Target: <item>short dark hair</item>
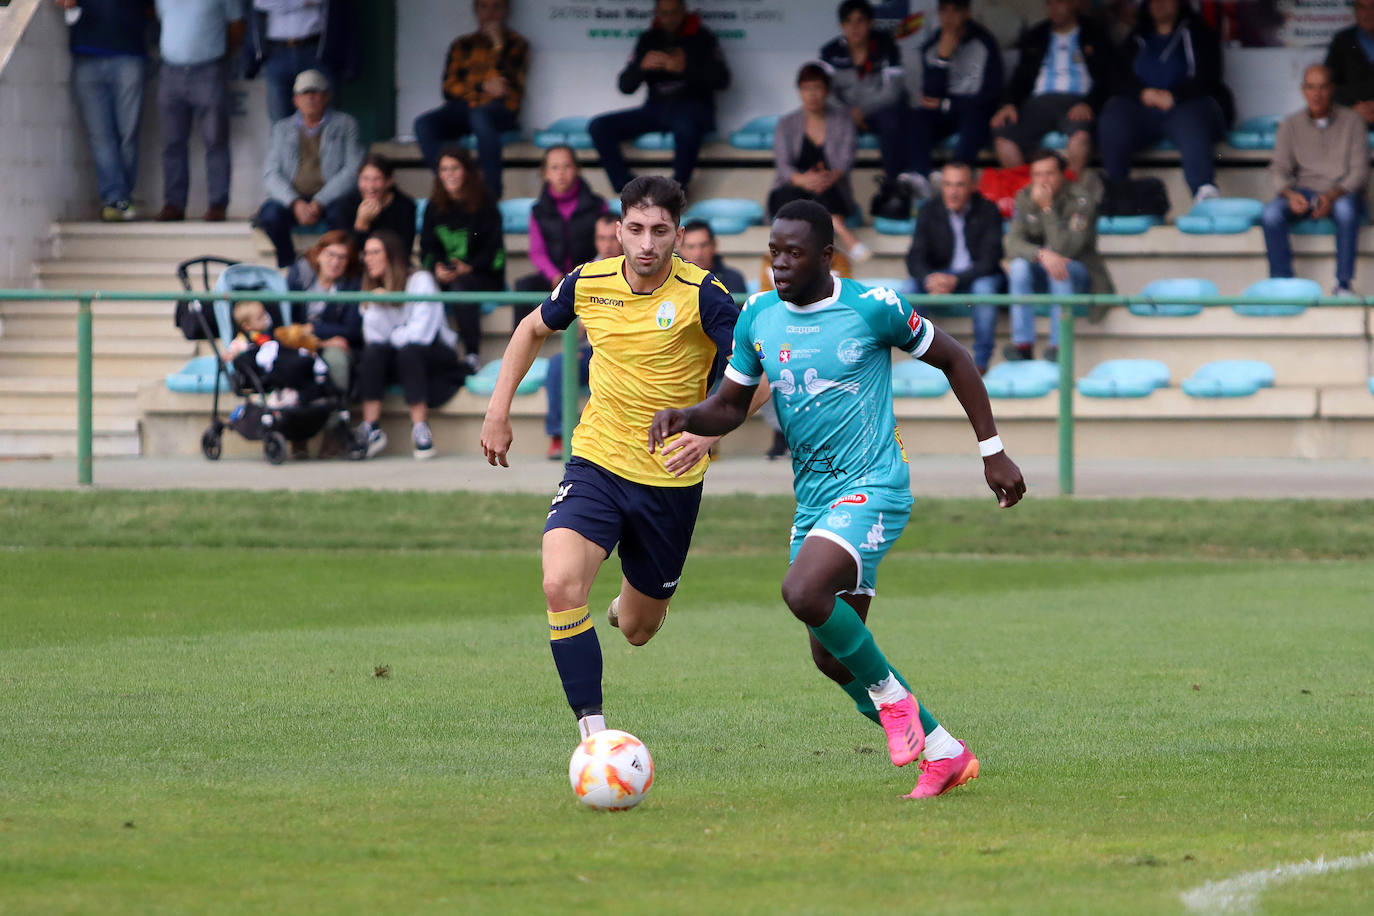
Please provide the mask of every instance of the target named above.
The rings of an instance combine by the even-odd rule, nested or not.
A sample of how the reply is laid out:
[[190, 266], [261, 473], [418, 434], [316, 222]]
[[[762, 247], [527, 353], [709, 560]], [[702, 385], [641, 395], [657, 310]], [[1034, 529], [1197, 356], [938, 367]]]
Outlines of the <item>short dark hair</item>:
[[661, 207], [669, 214], [675, 224], [680, 223], [681, 216], [686, 204], [684, 192], [678, 182], [670, 178], [660, 176], [648, 175], [638, 177], [629, 182], [621, 192], [622, 215], [633, 208]]
[[709, 222], [702, 220], [691, 220], [683, 226], [684, 235], [696, 231], [703, 231], [707, 232], [709, 238], [713, 241], [715, 240], [715, 234]]
[[774, 220], [795, 220], [810, 223], [812, 236], [821, 248], [834, 244], [834, 230], [831, 214], [824, 206], [813, 200], [794, 200], [781, 207], [774, 215]]
[[565, 144], [556, 144], [545, 149], [540, 162], [540, 168], [541, 172], [547, 168], [551, 155], [557, 151], [563, 151], [567, 153], [572, 160], [575, 167], [580, 169], [580, 167], [575, 150], [569, 145]]
[[393, 177], [394, 171], [394, 166], [390, 159], [383, 155], [378, 153], [372, 153], [365, 157], [359, 169], [359, 174], [361, 174], [362, 170], [368, 167], [376, 168], [384, 177], [389, 179]]
[[828, 90], [831, 85], [831, 76], [820, 63], [812, 61], [805, 64], [799, 69], [795, 82], [798, 87], [807, 82], [823, 82]]
[[949, 159], [944, 164], [942, 168], [955, 168], [967, 170], [972, 177], [975, 171], [973, 164], [965, 160], [957, 159]]
[[1066, 160], [1059, 152], [1045, 147], [1041, 147], [1034, 150], [1026, 159], [1027, 166], [1046, 159], [1053, 159], [1062, 173], [1066, 168]]
[[971, 8], [971, 0], [938, 0], [937, 5], [937, 9], [943, 7], [950, 6], [961, 9], [967, 10]]
[[870, 0], [843, 0], [838, 9], [838, 17], [840, 22], [844, 22], [853, 12], [861, 12], [865, 18], [871, 21], [875, 18], [875, 10]]
[[619, 221], [619, 216], [611, 210], [605, 210], [597, 218], [596, 225], [613, 224]]

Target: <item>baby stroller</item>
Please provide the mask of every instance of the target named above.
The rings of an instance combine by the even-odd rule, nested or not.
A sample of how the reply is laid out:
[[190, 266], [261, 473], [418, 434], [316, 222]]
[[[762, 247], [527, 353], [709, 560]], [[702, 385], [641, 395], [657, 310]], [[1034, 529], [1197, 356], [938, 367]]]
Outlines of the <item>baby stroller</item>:
[[[222, 453], [222, 437], [226, 426], [250, 441], [262, 441], [265, 458], [272, 464], [281, 464], [287, 456], [287, 442], [311, 438], [327, 426], [345, 454], [354, 446], [345, 396], [325, 377], [317, 382], [307, 370], [302, 383], [292, 382], [300, 397], [293, 403], [283, 403], [273, 396], [286, 380], [276, 366], [265, 372], [254, 360], [252, 350], [227, 363], [223, 352], [235, 335], [231, 301], [219, 299], [209, 303], [197, 298], [177, 302], [176, 323], [188, 340], [208, 340], [213, 354], [213, 399], [210, 423], [201, 436], [201, 450], [208, 460], [218, 460]], [[214, 257], [200, 257], [179, 264], [176, 274], [185, 291], [195, 293], [192, 272], [199, 272], [201, 291], [238, 291], [288, 292], [285, 280], [275, 269]], [[290, 321], [291, 306], [264, 297], [263, 303], [277, 328]], [[244, 399], [223, 421], [218, 414], [219, 396], [222, 388]], [[212, 290], [208, 287], [211, 265], [224, 266]], [[282, 353], [298, 370], [301, 357], [283, 346]]]

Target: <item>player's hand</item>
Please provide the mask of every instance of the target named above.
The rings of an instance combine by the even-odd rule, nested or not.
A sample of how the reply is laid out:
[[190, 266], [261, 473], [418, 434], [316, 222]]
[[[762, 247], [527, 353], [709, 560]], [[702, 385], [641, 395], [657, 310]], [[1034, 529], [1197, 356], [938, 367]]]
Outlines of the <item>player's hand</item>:
[[1308, 198], [1304, 195], [1292, 189], [1288, 189], [1284, 193], [1290, 212], [1299, 216], [1306, 214], [1310, 205]]
[[660, 453], [666, 458], [665, 469], [677, 477], [685, 473], [695, 466], [715, 445], [721, 437], [705, 437], [685, 432], [671, 443], [663, 445]]
[[1330, 215], [1334, 204], [1334, 198], [1330, 195], [1325, 193], [1318, 196], [1317, 200], [1311, 211], [1311, 217], [1315, 219], [1323, 219]]
[[985, 480], [998, 499], [1000, 508], [1011, 508], [1025, 495], [1026, 487], [1021, 471], [1004, 450], [993, 455], [984, 458]]
[[507, 455], [513, 440], [512, 428], [508, 418], [495, 418], [487, 415], [484, 419], [481, 435], [481, 447], [484, 455], [491, 466], [509, 467]]
[[679, 409], [665, 409], [655, 413], [650, 426], [648, 437], [648, 450], [651, 455], [658, 448], [665, 445], [668, 438], [686, 431], [686, 411]]

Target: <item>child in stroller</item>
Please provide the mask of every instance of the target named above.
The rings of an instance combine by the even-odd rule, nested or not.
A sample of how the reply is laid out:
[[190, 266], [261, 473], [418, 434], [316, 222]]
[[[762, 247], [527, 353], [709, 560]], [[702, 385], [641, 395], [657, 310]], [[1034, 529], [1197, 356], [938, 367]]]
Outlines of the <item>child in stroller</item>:
[[263, 302], [240, 301], [233, 308], [234, 323], [238, 333], [226, 349], [225, 358], [242, 375], [258, 374], [267, 395], [267, 407], [290, 407], [327, 396], [328, 366], [316, 355], [320, 341], [302, 325], [295, 324], [273, 329], [271, 316]]

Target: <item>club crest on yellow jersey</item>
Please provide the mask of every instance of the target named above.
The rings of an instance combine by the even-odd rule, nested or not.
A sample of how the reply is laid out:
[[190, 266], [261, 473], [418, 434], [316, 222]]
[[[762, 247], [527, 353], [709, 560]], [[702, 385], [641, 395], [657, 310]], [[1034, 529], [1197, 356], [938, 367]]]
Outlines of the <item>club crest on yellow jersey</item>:
[[660, 329], [667, 329], [671, 328], [676, 318], [677, 313], [675, 304], [670, 301], [665, 301], [657, 308], [656, 318], [657, 324]]

